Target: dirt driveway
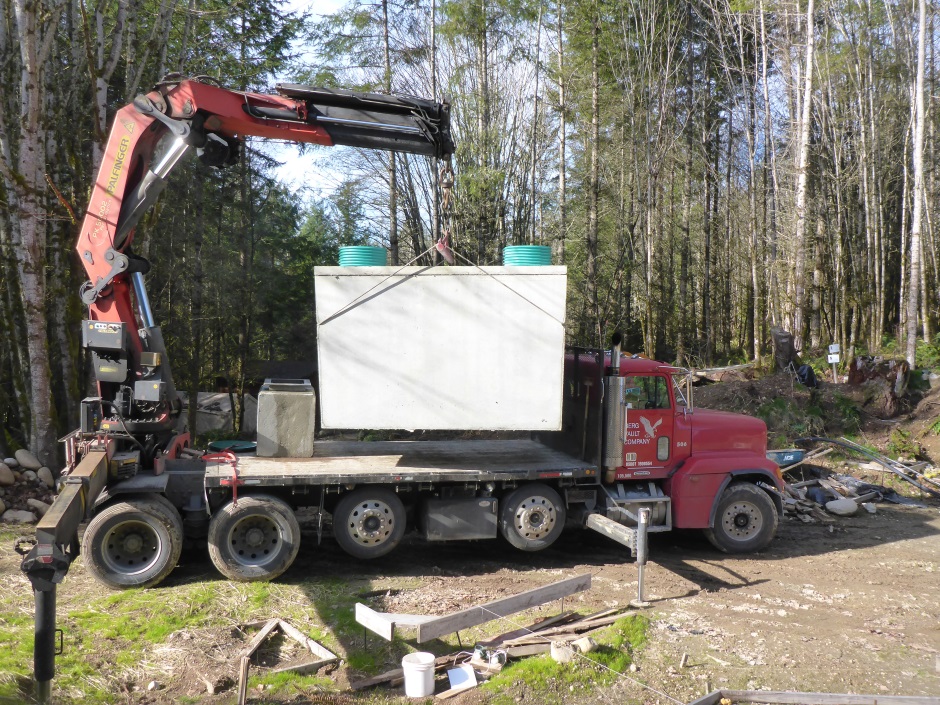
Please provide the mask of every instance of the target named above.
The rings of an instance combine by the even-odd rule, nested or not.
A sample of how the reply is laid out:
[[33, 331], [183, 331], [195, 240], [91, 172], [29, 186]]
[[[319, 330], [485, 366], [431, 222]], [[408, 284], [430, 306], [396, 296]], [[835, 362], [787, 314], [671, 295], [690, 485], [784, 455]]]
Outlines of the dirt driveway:
[[[717, 552], [695, 532], [653, 535], [646, 583], [647, 613], [652, 621], [649, 643], [637, 658], [638, 671], [587, 697], [584, 693], [560, 694], [560, 702], [600, 702], [685, 703], [713, 688], [791, 690], [909, 695], [940, 695], [940, 512], [936, 502], [927, 509], [914, 509], [878, 504], [878, 514], [839, 519], [830, 527], [784, 519], [777, 539], [764, 554], [731, 558]], [[429, 546], [410, 539], [390, 557], [368, 564], [352, 561], [329, 541], [317, 549], [313, 540], [281, 582], [301, 586], [318, 575], [345, 582], [351, 592], [401, 587], [395, 611], [445, 612], [588, 571], [593, 574], [593, 588], [576, 599], [574, 606], [583, 612], [626, 604], [636, 596], [636, 566], [623, 560], [622, 548], [595, 534], [573, 532], [542, 554], [523, 554], [495, 542]], [[21, 611], [30, 601], [25, 581], [17, 575], [18, 559], [6, 545], [0, 547], [0, 570], [6, 589], [26, 590], [15, 598]], [[221, 581], [198, 556], [190, 556], [168, 581], [167, 590], [199, 580]], [[59, 592], [64, 604], [80, 602], [82, 593], [100, 592], [78, 563]], [[129, 702], [177, 702], [182, 693], [125, 695]], [[459, 704], [483, 702], [489, 697], [477, 689], [451, 701]], [[517, 684], [515, 702], [542, 702], [522, 684]], [[337, 636], [341, 650], [362, 637], [359, 631]], [[231, 702], [231, 693], [197, 702]], [[310, 702], [295, 692], [284, 701]], [[374, 692], [364, 697], [371, 702], [387, 702]], [[492, 634], [512, 625], [492, 624]], [[337, 672], [341, 685], [349, 673]], [[658, 693], [637, 685], [646, 682]], [[142, 684], [151, 676], [140, 673]]]

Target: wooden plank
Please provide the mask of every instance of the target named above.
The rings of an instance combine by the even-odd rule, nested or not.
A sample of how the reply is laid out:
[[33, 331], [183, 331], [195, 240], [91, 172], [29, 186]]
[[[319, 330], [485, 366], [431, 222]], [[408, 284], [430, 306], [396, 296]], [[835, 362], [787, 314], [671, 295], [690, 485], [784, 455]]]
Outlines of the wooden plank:
[[754, 703], [766, 703], [770, 705], [940, 705], [940, 697], [916, 696], [865, 695], [801, 692], [769, 691], [745, 691], [721, 690], [720, 697], [728, 698], [735, 703], [749, 702]]
[[256, 635], [242, 653], [242, 657], [250, 657], [257, 649], [264, 640], [279, 624], [279, 620], [275, 618], [268, 621]]
[[456, 696], [462, 693], [477, 687], [478, 684], [472, 684], [468, 685], [463, 685], [459, 687], [446, 690], [436, 695], [436, 699], [441, 700], [445, 700]]
[[724, 696], [722, 691], [714, 691], [689, 703], [688, 705], [714, 705], [720, 701], [720, 699]]
[[577, 614], [569, 610], [554, 617], [547, 618], [536, 622], [528, 626], [510, 631], [479, 642], [478, 643], [485, 646], [493, 646], [501, 644], [507, 640], [524, 636], [563, 622], [576, 621], [572, 618]]
[[508, 658], [520, 658], [550, 652], [551, 644], [547, 640], [543, 642], [525, 645], [511, 646], [505, 649]]
[[249, 656], [242, 656], [240, 660], [239, 669], [239, 676], [237, 701], [238, 705], [245, 705], [247, 697], [247, 687], [249, 663]]
[[547, 637], [565, 635], [572, 635], [601, 628], [612, 624], [621, 618], [621, 614], [617, 614], [599, 619], [588, 621], [582, 621], [571, 624], [545, 630], [529, 635], [504, 642], [505, 645], [509, 646], [541, 640], [545, 640]]
[[591, 574], [586, 574], [563, 580], [509, 597], [447, 615], [419, 625], [417, 640], [420, 643], [465, 629], [542, 604], [549, 602], [589, 589], [591, 585]]
[[271, 673], [292, 672], [300, 674], [312, 673], [327, 665], [335, 663], [338, 659], [337, 657], [326, 659], [317, 659], [317, 660], [290, 666], [281, 667], [266, 672]]
[[302, 632], [283, 620], [279, 620], [280, 628], [289, 636], [304, 646], [314, 655], [323, 660], [334, 660], [338, 657], [325, 647], [302, 633]]

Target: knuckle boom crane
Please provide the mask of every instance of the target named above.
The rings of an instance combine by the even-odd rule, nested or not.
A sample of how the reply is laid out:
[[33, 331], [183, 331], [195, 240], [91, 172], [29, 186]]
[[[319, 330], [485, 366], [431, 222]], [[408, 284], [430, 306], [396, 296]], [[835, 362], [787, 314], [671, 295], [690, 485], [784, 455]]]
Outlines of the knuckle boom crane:
[[[38, 698], [43, 702], [49, 699], [56, 651], [55, 603], [56, 589], [79, 552], [78, 530], [107, 490], [108, 481], [133, 478], [139, 468], [157, 469], [147, 477], [158, 486], [137, 486], [137, 492], [160, 492], [160, 463], [178, 458], [189, 443], [189, 434], [175, 431], [181, 408], [161, 332], [154, 320], [143, 279], [151, 265], [132, 251], [135, 228], [146, 211], [156, 202], [176, 164], [191, 150], [207, 165], [221, 168], [237, 161], [242, 141], [251, 136], [330, 146], [342, 145], [410, 153], [448, 160], [454, 149], [450, 131], [450, 105], [418, 98], [279, 84], [275, 95], [229, 90], [208, 81], [170, 75], [153, 90], [117, 111], [75, 249], [89, 278], [80, 294], [90, 313], [82, 325], [82, 343], [91, 354], [99, 396], [82, 401], [81, 426], [66, 438], [67, 465], [59, 497], [37, 526], [35, 540], [18, 542], [17, 550], [25, 556], [21, 567], [30, 580], [36, 597], [34, 669]], [[100, 529], [121, 545], [129, 557], [89, 554], [89, 563], [111, 566], [114, 587], [154, 584], [171, 570], [179, 551], [148, 573], [149, 550], [164, 550], [148, 546], [148, 525], [158, 540], [162, 530], [182, 530], [179, 515], [169, 502], [152, 499], [132, 500], [109, 509], [117, 518]], [[145, 529], [135, 534], [135, 520]]]

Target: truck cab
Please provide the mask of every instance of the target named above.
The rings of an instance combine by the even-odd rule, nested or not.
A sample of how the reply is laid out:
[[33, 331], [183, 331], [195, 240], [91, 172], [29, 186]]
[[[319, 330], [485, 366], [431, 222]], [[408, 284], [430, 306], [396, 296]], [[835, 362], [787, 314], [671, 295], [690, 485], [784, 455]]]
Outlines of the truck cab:
[[667, 531], [673, 528], [703, 529], [714, 546], [725, 552], [742, 553], [762, 549], [773, 539], [782, 509], [782, 477], [776, 464], [767, 458], [767, 429], [761, 420], [742, 415], [705, 409], [693, 409], [688, 386], [683, 392], [685, 370], [635, 355], [623, 355], [616, 347], [610, 351], [570, 349], [565, 360], [565, 393], [562, 431], [545, 442], [599, 466], [600, 491], [596, 503], [587, 502], [581, 514], [599, 513], [624, 526], [635, 526], [637, 509], [647, 506], [651, 511], [651, 531]]

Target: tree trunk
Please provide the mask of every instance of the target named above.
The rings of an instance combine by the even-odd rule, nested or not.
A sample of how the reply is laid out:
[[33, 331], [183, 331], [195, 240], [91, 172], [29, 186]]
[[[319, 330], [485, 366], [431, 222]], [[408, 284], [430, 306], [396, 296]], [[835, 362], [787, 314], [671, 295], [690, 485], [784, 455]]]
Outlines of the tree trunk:
[[923, 217], [924, 189], [924, 133], [925, 109], [924, 102], [926, 39], [926, 0], [919, 0], [919, 29], [916, 83], [914, 93], [916, 110], [914, 128], [913, 160], [914, 164], [914, 189], [910, 244], [911, 260], [907, 307], [907, 342], [905, 356], [910, 366], [915, 368], [917, 323], [919, 305], [921, 265], [921, 234]]
[[791, 312], [792, 330], [796, 349], [801, 350], [803, 346], [805, 290], [804, 282], [806, 257], [805, 248], [805, 234], [808, 211], [807, 196], [810, 126], [812, 114], [814, 29], [814, 0], [808, 0], [806, 15], [806, 46], [804, 76], [804, 85], [799, 126], [799, 134], [795, 207], [796, 224], [793, 243], [794, 266], [791, 291]]

